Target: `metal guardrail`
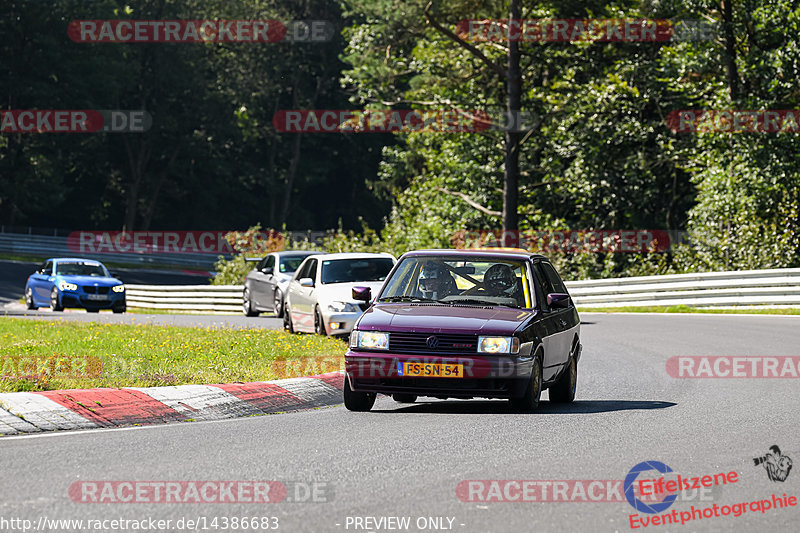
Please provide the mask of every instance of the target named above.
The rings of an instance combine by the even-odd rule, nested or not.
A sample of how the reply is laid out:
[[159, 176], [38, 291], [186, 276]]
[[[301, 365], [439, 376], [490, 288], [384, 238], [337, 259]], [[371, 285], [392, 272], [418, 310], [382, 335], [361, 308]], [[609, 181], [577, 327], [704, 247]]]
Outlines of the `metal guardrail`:
[[243, 285], [126, 285], [126, 303], [129, 308], [138, 308], [188, 312], [217, 313], [242, 313], [242, 301]]
[[89, 259], [127, 264], [155, 265], [164, 266], [177, 266], [207, 270], [211, 270], [219, 254], [187, 253], [164, 253], [160, 254], [148, 253], [78, 253], [68, 248], [66, 236], [53, 236], [30, 234], [8, 233], [0, 233], [0, 252], [15, 254], [54, 257], [73, 257], [77, 256]]
[[[638, 306], [665, 306], [682, 305], [701, 308], [720, 307], [785, 306], [800, 306], [800, 268], [725, 272], [606, 279], [565, 282], [578, 308]], [[127, 285], [127, 305], [132, 308], [221, 313], [240, 313], [242, 308], [242, 297], [243, 285], [210, 286], [206, 285], [176, 286], [152, 285]]]
[[576, 281], [565, 283], [578, 307], [672, 306], [681, 305], [700, 308], [705, 307], [796, 306], [800, 304], [800, 268], [788, 269], [776, 269], [637, 277]]

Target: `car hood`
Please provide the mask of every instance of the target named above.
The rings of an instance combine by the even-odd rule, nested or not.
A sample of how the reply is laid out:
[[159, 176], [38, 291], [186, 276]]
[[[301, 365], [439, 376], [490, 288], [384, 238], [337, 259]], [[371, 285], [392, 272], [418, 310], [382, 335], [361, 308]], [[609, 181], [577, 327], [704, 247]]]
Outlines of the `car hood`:
[[436, 333], [459, 333], [505, 335], [511, 335], [525, 322], [536, 314], [535, 310], [516, 309], [503, 307], [485, 307], [461, 305], [451, 306], [432, 304], [400, 304], [378, 303], [370, 308], [361, 318], [357, 326], [361, 330], [370, 330]]
[[73, 283], [79, 285], [88, 285], [92, 286], [96, 285], [102, 287], [120, 285], [122, 282], [118, 279], [111, 277], [84, 276], [78, 275], [56, 275], [56, 281], [65, 281], [69, 283]]
[[352, 298], [352, 288], [358, 286], [365, 287], [369, 287], [375, 296], [383, 285], [383, 281], [373, 281], [371, 282], [353, 282], [329, 284], [320, 284], [316, 290], [317, 301], [324, 302], [338, 301], [360, 303]]

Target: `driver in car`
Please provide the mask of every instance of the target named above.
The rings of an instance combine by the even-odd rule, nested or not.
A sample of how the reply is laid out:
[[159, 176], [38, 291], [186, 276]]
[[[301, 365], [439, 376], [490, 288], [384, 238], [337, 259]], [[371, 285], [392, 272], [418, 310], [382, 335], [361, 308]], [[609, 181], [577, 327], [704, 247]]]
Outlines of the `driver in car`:
[[486, 272], [484, 276], [484, 285], [486, 290], [489, 295], [509, 298], [513, 298], [521, 308], [524, 304], [524, 300], [522, 288], [520, 282], [509, 265], [500, 263], [491, 266]]
[[458, 291], [455, 280], [445, 267], [437, 263], [429, 262], [423, 268], [419, 278], [419, 288], [424, 298], [435, 300], [439, 300], [449, 295], [458, 294]]

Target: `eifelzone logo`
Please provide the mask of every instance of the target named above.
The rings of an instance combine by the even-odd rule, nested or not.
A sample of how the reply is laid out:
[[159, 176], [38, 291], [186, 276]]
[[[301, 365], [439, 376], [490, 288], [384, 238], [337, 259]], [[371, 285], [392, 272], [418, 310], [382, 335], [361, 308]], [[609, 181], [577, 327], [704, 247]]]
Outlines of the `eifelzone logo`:
[[770, 480], [774, 482], [784, 482], [790, 473], [792, 466], [792, 460], [787, 456], [781, 454], [781, 450], [777, 445], [773, 445], [765, 455], [753, 459], [755, 466], [762, 465], [765, 469]]

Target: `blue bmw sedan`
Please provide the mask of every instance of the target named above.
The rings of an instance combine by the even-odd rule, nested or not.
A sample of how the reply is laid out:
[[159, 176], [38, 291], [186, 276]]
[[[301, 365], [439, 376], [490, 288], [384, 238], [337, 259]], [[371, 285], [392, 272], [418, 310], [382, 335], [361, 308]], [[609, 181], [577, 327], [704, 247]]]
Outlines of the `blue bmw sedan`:
[[97, 312], [101, 309], [112, 309], [114, 313], [123, 313], [126, 309], [125, 287], [121, 281], [113, 277], [101, 262], [77, 258], [51, 258], [44, 262], [38, 271], [29, 276], [25, 289], [26, 308], [34, 310], [40, 307], [49, 307], [54, 311], [61, 311], [65, 308], [83, 308], [90, 312]]

